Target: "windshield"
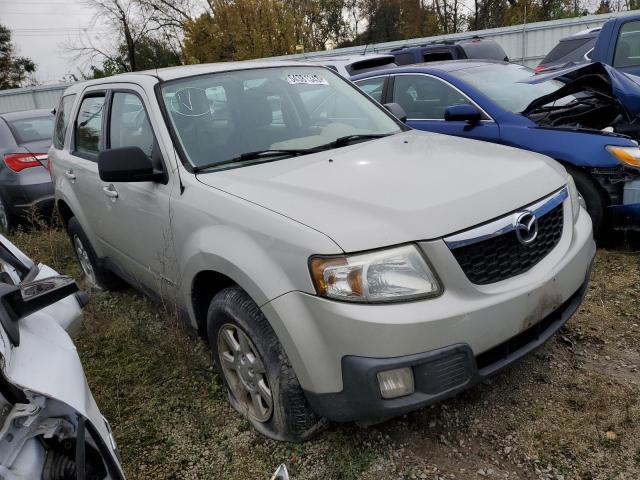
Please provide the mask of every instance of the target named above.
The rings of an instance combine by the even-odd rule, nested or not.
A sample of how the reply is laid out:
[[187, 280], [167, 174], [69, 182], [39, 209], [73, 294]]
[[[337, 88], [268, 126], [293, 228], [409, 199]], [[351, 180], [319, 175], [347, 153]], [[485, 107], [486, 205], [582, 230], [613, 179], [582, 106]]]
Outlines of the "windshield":
[[[372, 101], [337, 75], [324, 68], [300, 66], [254, 69], [219, 73], [182, 79], [163, 84], [162, 97], [171, 122], [187, 159], [193, 167], [214, 166], [251, 153], [269, 150], [305, 150], [334, 147], [339, 145], [327, 146], [339, 138], [354, 135], [359, 137], [394, 134], [401, 131], [399, 124]], [[265, 161], [256, 157], [253, 161]], [[288, 155], [284, 151], [280, 158]]]
[[[454, 75], [474, 87], [504, 109], [516, 113], [522, 112], [533, 100], [556, 91], [564, 85], [561, 81], [551, 80], [537, 84], [517, 83], [523, 80], [528, 79], [534, 75], [533, 70], [523, 66], [512, 64], [488, 64], [477, 67], [450, 72]], [[576, 99], [570, 95], [553, 103], [556, 105], [566, 104]]]

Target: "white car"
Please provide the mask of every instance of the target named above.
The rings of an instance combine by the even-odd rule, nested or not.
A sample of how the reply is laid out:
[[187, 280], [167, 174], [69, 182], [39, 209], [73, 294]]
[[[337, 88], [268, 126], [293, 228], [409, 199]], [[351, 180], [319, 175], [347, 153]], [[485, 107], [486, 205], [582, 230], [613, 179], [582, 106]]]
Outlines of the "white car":
[[75, 347], [67, 331], [77, 329], [81, 316], [81, 308], [87, 300], [79, 292], [73, 278], [61, 276], [45, 265], [35, 264], [5, 238], [0, 236], [0, 364], [0, 480], [66, 480], [72, 478], [91, 480], [119, 480], [124, 478], [109, 424], [101, 414], [91, 394]]
[[367, 95], [329, 69], [297, 62], [281, 63], [272, 61], [197, 65], [121, 75], [73, 85], [65, 92], [58, 112], [56, 137], [65, 140], [49, 152], [56, 201], [87, 279], [108, 289], [122, 279], [174, 306], [208, 339], [233, 406], [263, 433], [277, 439], [298, 440], [310, 437], [330, 420], [371, 422], [407, 412], [457, 393], [500, 370], [541, 345], [567, 321], [582, 301], [595, 251], [591, 221], [580, 205], [575, 186], [563, 167], [546, 156], [490, 143], [410, 130]]

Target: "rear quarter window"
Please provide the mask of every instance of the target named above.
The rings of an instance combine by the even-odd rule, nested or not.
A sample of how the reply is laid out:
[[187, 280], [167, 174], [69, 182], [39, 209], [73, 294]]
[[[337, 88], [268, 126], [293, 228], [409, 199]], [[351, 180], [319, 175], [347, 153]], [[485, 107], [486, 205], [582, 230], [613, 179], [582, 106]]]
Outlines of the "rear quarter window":
[[71, 112], [76, 96], [74, 93], [73, 95], [63, 96], [57, 110], [54, 125], [54, 129], [52, 142], [55, 148], [62, 149], [64, 145], [64, 142], [70, 118]]
[[415, 58], [413, 53], [396, 53], [398, 54], [394, 54], [396, 61], [395, 63], [398, 65], [406, 65], [415, 63]]

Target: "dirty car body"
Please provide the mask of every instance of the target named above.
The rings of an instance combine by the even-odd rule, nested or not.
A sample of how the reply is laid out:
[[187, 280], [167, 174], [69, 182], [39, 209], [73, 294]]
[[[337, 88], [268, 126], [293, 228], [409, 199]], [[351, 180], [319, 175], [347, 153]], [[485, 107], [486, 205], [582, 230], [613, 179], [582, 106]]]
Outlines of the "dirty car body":
[[68, 332], [77, 328], [85, 298], [78, 291], [72, 278], [59, 276], [49, 267], [35, 264], [5, 238], [0, 235], [0, 263], [2, 267], [0, 288], [0, 478], [8, 480], [62, 480], [73, 478], [116, 480], [124, 478], [109, 425], [99, 411], [89, 390], [77, 352]]
[[[407, 124], [413, 128], [478, 139], [518, 147], [550, 156], [569, 168], [575, 168], [589, 176], [604, 199], [614, 227], [622, 229], [640, 229], [640, 152], [636, 143], [640, 136], [640, 87], [636, 78], [599, 63], [559, 70], [548, 74], [536, 75], [526, 67], [499, 62], [455, 61], [420, 65], [354, 77], [355, 83], [372, 90], [374, 80], [378, 79], [382, 103], [397, 102], [408, 112]], [[445, 109], [455, 105], [469, 105], [480, 111], [479, 121], [445, 120]], [[422, 78], [414, 83], [420, 88], [420, 82], [430, 83], [413, 98], [404, 94], [409, 78]]]
[[[582, 300], [595, 250], [590, 217], [580, 207], [574, 185], [561, 165], [545, 156], [505, 146], [408, 129], [379, 105], [330, 69], [301, 63], [272, 61], [198, 65], [116, 76], [72, 86], [62, 98], [76, 98], [63, 147], [50, 149], [57, 202], [74, 242], [84, 247], [97, 281], [113, 273], [177, 306], [208, 339], [232, 405], [261, 432], [276, 439], [303, 440], [316, 433], [326, 420], [369, 421], [392, 417], [453, 395], [513, 363], [542, 344], [567, 321]], [[131, 120], [122, 102], [146, 114], [145, 152], [135, 128], [121, 128]], [[85, 118], [90, 118], [92, 135], [87, 136]]]

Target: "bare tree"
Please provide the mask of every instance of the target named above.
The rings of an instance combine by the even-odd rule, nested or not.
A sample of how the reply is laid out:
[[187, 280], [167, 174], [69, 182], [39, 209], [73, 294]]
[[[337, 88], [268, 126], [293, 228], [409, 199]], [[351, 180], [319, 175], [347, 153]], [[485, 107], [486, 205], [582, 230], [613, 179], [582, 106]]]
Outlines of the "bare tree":
[[[156, 27], [152, 25], [153, 17], [143, 14], [140, 7], [135, 0], [84, 0], [85, 4], [94, 10], [93, 26], [103, 26], [114, 35], [114, 45], [105, 45], [104, 39], [97, 41], [92, 36], [93, 28], [88, 29], [87, 33], [81, 37], [78, 44], [69, 46], [70, 51], [75, 52], [77, 58], [84, 57], [92, 63], [99, 59], [103, 61], [108, 60], [117, 64], [125, 71], [133, 71], [137, 70], [136, 55], [136, 48], [140, 41]], [[123, 59], [118, 50], [119, 45], [124, 45], [126, 51]]]

